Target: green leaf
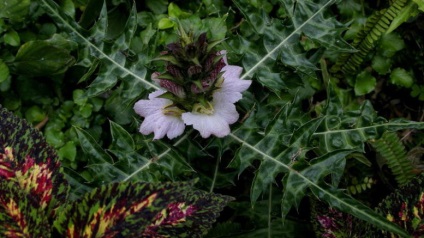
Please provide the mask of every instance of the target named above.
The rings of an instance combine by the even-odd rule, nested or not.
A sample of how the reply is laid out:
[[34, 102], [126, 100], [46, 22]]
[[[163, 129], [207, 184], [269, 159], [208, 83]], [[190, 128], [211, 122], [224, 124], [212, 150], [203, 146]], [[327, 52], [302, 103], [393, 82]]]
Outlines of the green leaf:
[[77, 152], [75, 143], [72, 141], [68, 141], [64, 146], [59, 149], [58, 154], [59, 158], [61, 161], [65, 159], [72, 161], [74, 161], [76, 157]]
[[187, 12], [182, 11], [177, 4], [171, 2], [168, 6], [168, 14], [170, 18], [172, 18], [183, 19], [193, 15]]
[[422, 0], [414, 0], [412, 1], [418, 5], [418, 9], [423, 12], [424, 12], [424, 1]]
[[395, 33], [392, 33], [394, 32], [383, 35], [381, 39], [378, 50], [382, 56], [388, 57], [392, 57], [396, 54], [395, 53], [401, 50], [405, 47], [405, 43], [404, 41], [399, 34]]
[[332, 0], [328, 1], [300, 1], [302, 2], [291, 0], [287, 1], [280, 0], [281, 4], [283, 4], [296, 30], [299, 29], [308, 37], [318, 42], [329, 49], [347, 52], [352, 52], [355, 50], [341, 38], [341, 33], [346, 27], [345, 25], [339, 22], [334, 18], [324, 16], [323, 10], [337, 1]]
[[38, 76], [60, 74], [66, 72], [68, 68], [74, 64], [75, 60], [73, 56], [69, 54], [68, 50], [60, 48], [46, 41], [31, 41], [22, 45], [19, 50], [13, 63], [14, 71], [23, 74]]
[[20, 44], [20, 38], [17, 32], [12, 29], [10, 30], [4, 34], [3, 38], [5, 43], [10, 45], [13, 46], [19, 46]]
[[8, 80], [9, 74], [9, 70], [8, 66], [4, 63], [4, 61], [0, 59], [0, 83], [4, 82], [7, 78]]
[[41, 108], [35, 105], [35, 106], [30, 107], [25, 113], [25, 118], [29, 121], [27, 122], [33, 123], [42, 121], [46, 116], [46, 115], [42, 110]]
[[82, 60], [78, 64], [89, 67], [99, 59], [102, 63], [97, 73], [97, 77], [91, 84], [85, 96], [92, 97], [98, 95], [112, 88], [117, 83], [118, 78], [125, 82], [137, 82], [136, 87], [131, 90], [141, 92], [147, 88], [159, 89], [159, 87], [142, 77], [145, 75], [145, 69], [140, 59], [136, 61], [129, 61], [124, 53], [128, 50], [132, 39], [135, 33], [137, 24], [135, 3], [130, 11], [125, 25], [122, 29], [122, 34], [118, 35], [113, 39], [109, 39], [105, 42], [108, 26], [108, 16], [106, 6], [104, 3], [99, 18], [88, 32], [80, 27], [75, 21], [61, 11], [60, 7], [53, 0], [40, 0], [40, 4], [62, 29], [68, 31], [72, 39], [80, 44], [82, 49], [80, 52]]
[[89, 164], [87, 167], [93, 174], [97, 181], [102, 181], [107, 182], [118, 181], [128, 176], [126, 172], [114, 166], [114, 162], [112, 157], [105, 151], [89, 133], [79, 128], [74, 127], [80, 142], [80, 146], [89, 157]]
[[29, 8], [31, 1], [29, 0], [2, 0], [0, 3], [0, 18], [9, 18], [16, 21], [22, 21], [24, 17], [28, 14]]
[[[320, 180], [321, 180], [326, 176], [332, 173], [338, 174], [343, 173], [346, 162], [345, 158], [353, 151], [350, 150], [336, 150], [312, 160], [310, 165], [305, 168], [299, 169], [295, 169], [298, 165], [293, 167], [283, 180], [284, 189], [282, 203], [282, 214], [284, 218], [293, 207], [298, 208], [301, 200], [306, 194], [308, 188], [312, 188], [322, 191], [322, 188], [318, 186]], [[337, 180], [334, 184], [338, 184]], [[330, 199], [338, 199], [333, 197]]]
[[388, 73], [392, 65], [391, 59], [379, 55], [375, 55], [372, 60], [372, 68], [381, 75], [384, 75]]
[[419, 13], [417, 4], [413, 1], [409, 1], [409, 3], [404, 7], [402, 9], [393, 20], [388, 29], [387, 28], [387, 33], [389, 33], [393, 31], [399, 27], [402, 23], [406, 22], [410, 19], [417, 16]]
[[127, 152], [134, 151], [135, 147], [134, 141], [131, 135], [122, 127], [116, 123], [112, 121], [110, 121], [109, 120], [112, 139], [112, 144], [110, 148], [110, 150], [114, 150], [118, 151]]
[[359, 74], [358, 75], [356, 78], [354, 90], [355, 90], [355, 95], [360, 96], [364, 95], [373, 91], [374, 90], [377, 83], [377, 82], [376, 78], [372, 76], [370, 72], [366, 70], [365, 70]]
[[390, 82], [396, 85], [404, 87], [409, 88], [413, 85], [414, 81], [414, 79], [410, 72], [409, 72], [402, 68], [396, 68], [394, 69], [393, 69], [390, 75]]
[[[333, 89], [329, 86], [329, 98], [324, 111], [324, 115], [313, 120], [306, 121], [297, 116], [302, 112], [295, 112], [295, 106], [285, 106], [275, 118], [269, 123], [265, 133], [257, 133], [257, 127], [249, 124], [259, 121], [254, 115], [230, 136], [242, 145], [230, 166], [237, 168], [242, 172], [246, 168], [252, 165], [252, 160], [259, 160], [260, 165], [256, 172], [252, 187], [251, 198], [253, 203], [259, 194], [263, 193], [279, 174], [286, 173], [283, 192], [285, 196], [282, 201], [283, 216], [294, 206], [298, 205], [303, 197], [310, 191], [326, 202], [339, 208], [382, 229], [389, 230], [397, 234], [405, 235], [405, 232], [401, 230], [382, 217], [372, 212], [370, 208], [362, 205], [357, 201], [339, 193], [335, 194], [328, 190], [324, 183], [326, 175], [331, 175], [331, 183], [333, 187], [337, 186], [344, 172], [345, 156], [356, 150], [362, 151], [365, 142], [370, 139], [377, 138], [386, 130], [392, 131], [409, 128], [420, 129], [424, 128], [424, 123], [401, 120], [395, 120], [388, 122], [384, 119], [377, 116], [370, 103], [366, 101], [359, 110], [345, 112]], [[319, 157], [308, 158], [307, 153], [311, 144], [320, 147], [315, 147], [314, 152], [319, 153]]]
[[151, 10], [152, 10], [153, 13], [157, 14], [161, 14], [166, 12], [168, 4], [168, 0], [147, 0], [146, 3], [147, 7]]
[[159, 20], [158, 25], [158, 29], [162, 30], [167, 29], [174, 27], [175, 23], [176, 22], [174, 22], [168, 18], [163, 18]]

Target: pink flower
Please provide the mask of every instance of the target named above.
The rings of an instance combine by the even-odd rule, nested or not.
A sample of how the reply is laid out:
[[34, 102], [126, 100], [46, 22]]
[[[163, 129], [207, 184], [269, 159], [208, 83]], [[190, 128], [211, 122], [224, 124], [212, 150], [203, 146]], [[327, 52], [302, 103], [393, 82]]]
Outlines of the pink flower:
[[140, 127], [140, 132], [145, 135], [149, 134], [154, 132], [154, 139], [162, 139], [166, 134], [169, 139], [177, 137], [183, 133], [185, 128], [184, 122], [181, 120], [181, 116], [182, 110], [175, 106], [173, 106], [173, 102], [171, 100], [162, 98], [157, 98], [166, 92], [159, 90], [149, 94], [149, 100], [140, 100], [134, 105], [134, 109], [136, 113], [145, 118]]

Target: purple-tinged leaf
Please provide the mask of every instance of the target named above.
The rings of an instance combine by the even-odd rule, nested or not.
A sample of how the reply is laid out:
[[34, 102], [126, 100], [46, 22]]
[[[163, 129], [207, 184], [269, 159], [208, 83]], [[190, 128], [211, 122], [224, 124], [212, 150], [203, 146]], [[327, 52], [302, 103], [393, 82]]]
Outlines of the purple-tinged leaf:
[[[15, 116], [6, 110], [0, 107], [0, 180], [6, 180], [14, 183], [17, 187], [28, 195], [33, 202], [30, 204], [38, 208], [45, 209], [45, 213], [50, 215], [57, 206], [55, 203], [64, 201], [67, 195], [68, 187], [60, 168], [58, 158], [54, 151], [46, 142], [43, 138], [40, 132], [33, 128], [25, 121]], [[1, 193], [0, 199], [4, 199], [4, 197], [9, 195]]]
[[184, 201], [169, 203], [167, 207], [157, 214], [153, 223], [150, 224], [144, 232], [143, 235], [147, 237], [201, 237], [205, 235], [215, 221], [221, 211], [227, 203], [234, 199], [233, 198], [216, 194], [204, 192], [205, 191], [194, 191], [188, 193]]
[[32, 196], [18, 186], [17, 187], [14, 181], [1, 179], [0, 182], [0, 237], [14, 238], [15, 237], [50, 237], [50, 227], [47, 214], [44, 208], [38, 206], [38, 201], [34, 200]]
[[60, 207], [54, 222], [54, 227], [61, 236], [80, 237], [112, 237], [118, 234], [128, 237], [139, 237], [145, 229], [153, 220], [157, 213], [164, 209], [171, 202], [175, 202], [178, 197], [191, 187], [189, 183], [164, 183], [160, 184], [144, 183], [135, 183], [126, 182], [105, 185], [95, 189], [91, 192], [84, 195], [83, 197], [76, 201]]

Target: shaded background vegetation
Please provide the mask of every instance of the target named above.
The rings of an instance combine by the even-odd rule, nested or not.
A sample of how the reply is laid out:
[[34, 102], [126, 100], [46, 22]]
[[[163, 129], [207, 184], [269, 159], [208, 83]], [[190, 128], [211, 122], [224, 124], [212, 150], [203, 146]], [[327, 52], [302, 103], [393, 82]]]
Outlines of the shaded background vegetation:
[[[193, 1], [169, 1], [165, 0], [131, 1], [66, 0], [54, 1], [3, 1], [0, 12], [0, 104], [40, 129], [48, 142], [57, 150], [75, 198], [97, 186], [114, 181], [132, 180], [151, 181], [184, 181], [199, 177], [198, 188], [232, 196], [236, 198], [223, 212], [220, 219], [209, 233], [209, 237], [266, 236], [309, 237], [320, 230], [316, 214], [324, 214], [328, 206], [317, 202], [316, 196], [337, 207], [333, 198], [320, 197], [319, 191], [313, 190], [302, 200], [307, 188], [290, 188], [299, 185], [276, 160], [300, 172], [312, 171], [311, 182], [325, 188], [338, 189], [335, 196], [341, 191], [373, 209], [400, 185], [409, 183], [424, 168], [420, 157], [424, 152], [421, 132], [423, 116], [424, 84], [423, 32], [424, 24], [422, 1], [307, 1], [301, 2], [281, 0]], [[227, 50], [229, 62], [245, 68], [243, 77], [255, 81], [238, 106], [240, 120], [233, 128], [235, 137], [203, 139], [194, 131], [174, 140], [152, 141], [152, 137], [139, 134], [138, 129], [141, 119], [133, 111], [133, 104], [151, 93], [151, 73], [163, 70], [163, 64], [153, 60], [168, 44], [178, 39], [175, 18], [196, 34], [206, 31], [210, 40], [226, 39], [218, 48]], [[330, 162], [335, 156], [346, 157], [344, 164], [326, 168], [318, 163]], [[389, 144], [388, 149], [396, 148], [394, 162], [386, 155], [382, 144]], [[351, 127], [356, 132], [332, 133]], [[271, 162], [259, 151], [275, 159]], [[13, 7], [6, 7], [5, 2], [12, 3]], [[414, 122], [400, 121], [400, 117]], [[282, 213], [287, 222], [282, 224]], [[364, 218], [369, 224], [374, 219]], [[347, 154], [339, 150], [352, 150]], [[396, 173], [398, 167], [405, 169]]]

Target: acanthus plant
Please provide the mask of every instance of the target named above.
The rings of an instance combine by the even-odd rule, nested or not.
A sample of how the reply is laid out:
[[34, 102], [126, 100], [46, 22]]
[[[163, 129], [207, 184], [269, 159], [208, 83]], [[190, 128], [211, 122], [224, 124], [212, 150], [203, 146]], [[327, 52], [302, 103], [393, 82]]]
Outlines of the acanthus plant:
[[[332, 103], [332, 99], [329, 95], [325, 112], [312, 119], [302, 112], [305, 117], [301, 120], [295, 115], [291, 117], [299, 106], [297, 101], [267, 113], [258, 110], [253, 112], [246, 122], [240, 128], [229, 134], [232, 139], [241, 144], [231, 165], [241, 173], [248, 167], [255, 167], [255, 176], [251, 190], [251, 199], [253, 203], [283, 173], [283, 217], [293, 207], [298, 207], [302, 198], [308, 193], [316, 196], [333, 206], [348, 212], [381, 228], [405, 235], [403, 231], [386, 221], [384, 217], [378, 216], [357, 200], [347, 196], [337, 187], [345, 168], [346, 156], [354, 150], [362, 151], [365, 142], [378, 136], [382, 130], [398, 130], [406, 128], [423, 129], [423, 124], [400, 120], [388, 122], [376, 117], [374, 110], [367, 101], [358, 111], [347, 111], [344, 107], [336, 108]], [[282, 53], [282, 63], [298, 67], [310, 63], [309, 59], [301, 58], [302, 54], [296, 54], [289, 39], [295, 41], [301, 30], [308, 37], [335, 47], [335, 42], [329, 42], [328, 38], [334, 39], [334, 26], [330, 26], [333, 22], [323, 11], [336, 1], [307, 1], [303, 2], [291, 1], [281, 1], [285, 6], [286, 11], [294, 14], [288, 19], [295, 21], [287, 27], [279, 21], [271, 21], [265, 25], [260, 14], [246, 14], [249, 23], [254, 25], [264, 43], [246, 50], [240, 48], [240, 54], [244, 55], [243, 65], [249, 75], [256, 70], [255, 79], [262, 84], [267, 91], [279, 92], [286, 90], [280, 68], [275, 72], [273, 67], [277, 53]], [[155, 133], [154, 139], [162, 138], [166, 135], [171, 139], [183, 133], [186, 125], [192, 125], [189, 119], [184, 120], [183, 114], [196, 112], [204, 117], [213, 112], [209, 109], [214, 108], [216, 88], [211, 88], [205, 93], [200, 91], [203, 87], [202, 80], [193, 83], [195, 87], [167, 79], [165, 74], [155, 73], [153, 77], [165, 91], [156, 91], [150, 95], [150, 100], [142, 101], [153, 114], [146, 112], [140, 112], [145, 118], [141, 129], [144, 134]], [[125, 86], [139, 85], [131, 82], [137, 81], [144, 82], [143, 90], [153, 88], [150, 82], [135, 74], [129, 64], [122, 63], [116, 55], [120, 55], [116, 47], [104, 48], [98, 47], [97, 42], [82, 34], [75, 21], [64, 17], [59, 8], [48, 0], [40, 0], [51, 17], [61, 23], [61, 27], [71, 32], [79, 43], [95, 52], [108, 70], [100, 71], [102, 77], [98, 77], [90, 87], [91, 91], [103, 92], [112, 88], [115, 84], [108, 73], [115, 69]], [[164, 165], [160, 169], [168, 167], [172, 172], [176, 172], [175, 166], [166, 163], [179, 152], [185, 150], [184, 146], [176, 147], [181, 141], [190, 142], [190, 138], [184, 137], [171, 146], [165, 141], [147, 141], [149, 145], [142, 149], [151, 157], [142, 163], [137, 160], [131, 161], [125, 171], [128, 175], [120, 179], [126, 180], [152, 174], [148, 169], [151, 164]], [[91, 169], [114, 171], [120, 170], [119, 164], [92, 160], [89, 164]], [[222, 136], [214, 130], [198, 129], [205, 138], [211, 135]], [[244, 38], [246, 34], [240, 34], [238, 46], [257, 43]], [[135, 26], [135, 10], [132, 10], [127, 26]], [[129, 42], [135, 32], [129, 30], [127, 34], [123, 34], [125, 42]], [[247, 6], [238, 1], [234, 1], [240, 10]], [[102, 34], [107, 24], [93, 32]], [[273, 119], [260, 124], [261, 119], [271, 117]], [[331, 173], [331, 186], [326, 182]], [[106, 86], [101, 87], [95, 83], [100, 81]], [[185, 98], [189, 95], [197, 95], [190, 100]], [[170, 177], [178, 177], [173, 173], [166, 173]], [[167, 126], [161, 127], [157, 119]], [[105, 22], [106, 16], [102, 15], [101, 19]], [[280, 50], [284, 45], [288, 50]], [[175, 63], [167, 59], [171, 66]], [[259, 109], [270, 105], [260, 105]], [[225, 121], [229, 125], [233, 119]], [[99, 36], [99, 43], [104, 39]], [[167, 57], [174, 52], [167, 52]], [[264, 102], [264, 97], [257, 101]], [[244, 90], [237, 89], [238, 94]], [[102, 26], [99, 22], [94, 26]], [[205, 95], [204, 101], [200, 95]], [[198, 125], [193, 128], [203, 128]], [[222, 134], [228, 134], [226, 129]], [[293, 64], [286, 63], [291, 60]]]
[[55, 151], [47, 144], [40, 133], [25, 122], [1, 107], [0, 110], [0, 237], [148, 237], [199, 237], [205, 234], [219, 214], [219, 211], [233, 198], [226, 196], [222, 196], [193, 189], [193, 182], [158, 183], [130, 182], [111, 183], [94, 189], [73, 202], [68, 196], [69, 186], [66, 181]]
[[140, 128], [140, 132], [144, 134], [154, 133], [154, 139], [161, 139], [166, 135], [170, 139], [180, 136], [184, 131], [186, 125], [192, 125], [204, 139], [210, 136], [224, 137], [230, 133], [229, 125], [235, 123], [239, 117], [234, 104], [242, 98], [242, 94], [250, 85], [252, 81], [239, 79], [243, 68], [228, 64], [225, 51], [216, 52], [212, 48], [221, 41], [208, 42], [205, 33], [200, 34], [195, 42], [193, 34], [187, 34], [180, 26], [180, 42], [168, 44], [168, 51], [158, 58], [167, 62], [165, 73], [154, 72], [151, 78], [167, 91], [159, 90], [149, 94], [149, 100], [141, 100], [136, 103], [134, 108], [137, 113], [145, 118]]

